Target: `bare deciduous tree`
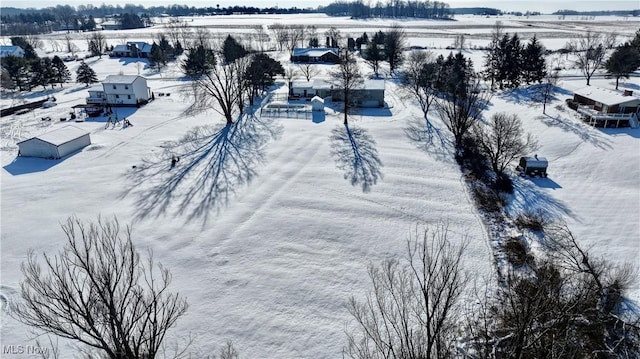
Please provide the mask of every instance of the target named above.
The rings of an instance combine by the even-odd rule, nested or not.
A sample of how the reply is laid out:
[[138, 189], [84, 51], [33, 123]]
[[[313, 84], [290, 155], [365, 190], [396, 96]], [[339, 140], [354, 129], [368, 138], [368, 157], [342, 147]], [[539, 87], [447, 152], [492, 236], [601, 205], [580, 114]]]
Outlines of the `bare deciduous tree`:
[[428, 114], [431, 105], [437, 94], [433, 80], [435, 77], [437, 69], [434, 58], [433, 53], [422, 51], [412, 51], [409, 56], [405, 66], [401, 77], [402, 85], [418, 102], [423, 113], [423, 117], [427, 121], [427, 125], [430, 126], [428, 119]]
[[306, 80], [309, 81], [314, 77], [320, 74], [320, 71], [317, 66], [311, 63], [302, 63], [297, 65], [300, 72], [301, 73], [305, 76]]
[[474, 78], [469, 78], [461, 91], [454, 91], [445, 95], [441, 98], [436, 99], [436, 108], [443, 122], [449, 131], [453, 134], [456, 147], [459, 148], [462, 144], [464, 137], [473, 126], [481, 117], [483, 109], [490, 98], [490, 94], [482, 89], [479, 81]]
[[16, 318], [26, 324], [56, 335], [79, 342], [89, 350], [97, 350], [105, 357], [113, 359], [122, 358], [154, 358], [159, 351], [168, 331], [187, 310], [187, 302], [177, 294], [169, 291], [171, 276], [168, 270], [161, 265], [155, 266], [151, 253], [147, 261], [142, 261], [131, 240], [131, 228], [127, 227], [123, 233], [117, 219], [86, 224], [75, 218], [70, 218], [61, 226], [67, 237], [66, 247], [56, 256], [44, 255], [44, 269], [33, 252], [22, 266], [25, 279], [21, 284], [22, 302], [13, 305], [13, 312]]
[[357, 324], [357, 330], [347, 333], [348, 343], [344, 351], [348, 357], [361, 359], [378, 358], [442, 358], [451, 356], [452, 345], [455, 338], [454, 333], [461, 312], [460, 299], [467, 282], [467, 277], [461, 266], [467, 240], [463, 239], [460, 245], [455, 245], [450, 242], [447, 226], [440, 225], [433, 230], [426, 230], [408, 242], [408, 262], [403, 264], [393, 260], [386, 261], [379, 267], [373, 266], [369, 267], [369, 276], [372, 282], [373, 288], [362, 303], [351, 297], [347, 307]]
[[505, 113], [496, 113], [492, 117], [488, 125], [484, 125], [478, 122], [474, 126], [474, 130], [475, 138], [482, 153], [488, 158], [492, 168], [498, 177], [502, 176], [507, 167], [513, 160], [533, 151], [537, 148], [537, 143], [532, 134], [528, 133], [525, 134], [522, 126], [522, 122], [516, 114], [509, 115]]
[[93, 31], [86, 39], [88, 47], [88, 49], [92, 56], [98, 55], [100, 59], [106, 47], [106, 38], [101, 32], [97, 31]]
[[541, 85], [538, 88], [537, 94], [539, 98], [537, 99], [543, 103], [543, 114], [546, 114], [546, 106], [549, 101], [552, 97], [554, 89], [557, 84], [559, 80], [559, 72], [557, 67], [549, 67], [546, 72], [546, 74]]
[[348, 125], [348, 115], [349, 111], [353, 106], [354, 99], [353, 96], [354, 92], [357, 88], [361, 87], [364, 81], [358, 64], [355, 58], [347, 51], [336, 69], [330, 72], [330, 77], [334, 87], [334, 91], [339, 91], [341, 95], [344, 104], [343, 108], [344, 112], [344, 124]]
[[236, 109], [241, 111], [242, 107], [241, 104], [246, 88], [243, 81], [243, 66], [250, 62], [245, 58], [241, 58], [229, 64], [220, 63], [213, 66], [211, 70], [192, 82], [191, 91], [193, 98], [193, 102], [187, 111], [191, 113], [197, 113], [206, 111], [211, 108], [225, 117], [227, 124], [232, 124], [236, 113]]
[[384, 48], [386, 59], [389, 63], [389, 68], [390, 74], [392, 77], [395, 71], [402, 63], [404, 59], [403, 52], [406, 45], [406, 34], [403, 27], [398, 24], [393, 24], [387, 32], [385, 33]]
[[606, 37], [602, 34], [589, 31], [588, 30], [585, 36], [576, 40], [570, 41], [570, 47], [576, 57], [576, 64], [587, 81], [587, 86], [590, 86], [590, 80], [594, 73], [603, 66], [605, 60], [607, 41]]

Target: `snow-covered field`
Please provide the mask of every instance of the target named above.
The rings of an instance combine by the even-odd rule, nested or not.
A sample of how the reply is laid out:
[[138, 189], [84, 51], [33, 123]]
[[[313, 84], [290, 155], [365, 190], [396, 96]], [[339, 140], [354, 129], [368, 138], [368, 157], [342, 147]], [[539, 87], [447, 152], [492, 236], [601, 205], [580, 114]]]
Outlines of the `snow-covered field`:
[[[213, 201], [201, 202], [204, 192], [196, 188], [201, 179], [191, 175], [181, 182], [172, 196], [160, 195], [185, 163], [184, 159], [171, 171], [169, 157], [162, 157], [168, 141], [178, 141], [199, 126], [213, 134], [224, 126], [223, 118], [214, 112], [192, 116], [182, 114], [190, 99], [181, 91], [188, 83], [174, 66], [158, 73], [138, 65], [134, 59], [87, 59], [101, 80], [109, 74], [139, 74], [148, 78], [151, 91], [169, 93], [139, 109], [118, 109], [118, 115], [128, 117], [134, 127], [105, 129], [104, 117], [72, 124], [91, 132], [92, 144], [80, 152], [58, 161], [17, 157], [16, 142], [68, 124], [56, 121], [87, 96], [85, 86], [71, 83], [58, 90], [25, 95], [31, 100], [54, 94], [59, 105], [1, 119], [1, 250], [0, 294], [8, 300], [15, 299], [21, 277], [20, 266], [30, 249], [51, 254], [60, 250], [65, 240], [59, 224], [72, 214], [86, 220], [116, 215], [121, 223], [133, 225], [133, 239], [139, 249], [153, 248], [155, 258], [173, 272], [172, 288], [188, 298], [189, 310], [173, 330], [169, 342], [195, 337], [191, 350], [196, 358], [215, 353], [227, 338], [232, 340], [243, 358], [339, 358], [345, 341], [344, 329], [350, 319], [344, 305], [349, 296], [362, 296], [368, 289], [367, 266], [387, 258], [404, 256], [406, 240], [424, 226], [447, 222], [453, 240], [471, 239], [463, 263], [475, 277], [493, 272], [493, 257], [484, 225], [470, 198], [448, 145], [423, 140], [419, 110], [391, 81], [387, 81], [386, 98], [390, 109], [364, 111], [351, 119], [352, 143], [344, 133], [341, 114], [328, 109], [325, 119], [245, 119], [243, 133], [229, 140], [242, 144], [252, 142], [232, 160], [245, 160], [246, 184], [233, 172]], [[567, 62], [558, 93], [545, 115], [519, 91], [495, 94], [485, 117], [497, 112], [516, 113], [541, 144], [538, 154], [550, 160], [549, 179], [519, 179], [512, 209], [537, 207], [564, 218], [582, 244], [615, 263], [631, 262], [640, 267], [640, 129], [594, 129], [580, 122], [575, 113], [564, 106], [564, 99], [586, 83]], [[561, 48], [572, 35], [586, 30], [607, 31], [615, 27], [623, 41], [640, 27], [640, 19], [597, 18], [592, 20], [543, 18], [500, 18], [509, 33], [537, 34], [549, 49]], [[282, 23], [317, 24], [319, 35], [331, 24], [353, 35], [385, 29], [392, 21], [360, 21], [316, 15], [288, 16], [193, 18], [194, 26], [210, 26], [221, 35], [231, 32], [251, 37], [249, 26]], [[432, 46], [437, 53], [449, 54], [442, 48], [453, 43], [453, 34], [466, 33], [473, 45], [484, 41], [497, 18], [463, 17], [454, 22], [404, 21], [411, 45]], [[1, 328], [2, 345], [32, 345], [33, 335], [7, 315], [3, 304]], [[158, 28], [105, 33], [111, 44], [128, 40], [151, 40]], [[597, 76], [592, 84], [613, 89], [615, 80]], [[465, 53], [480, 69], [483, 53], [467, 49]], [[640, 92], [638, 77], [633, 77], [620, 87]], [[145, 162], [167, 168], [154, 174], [144, 170]], [[2, 107], [20, 101], [3, 94]], [[354, 147], [364, 161], [354, 169]], [[75, 35], [78, 48], [87, 47], [82, 35]], [[75, 351], [62, 342], [63, 358]], [[632, 297], [640, 301], [640, 288], [636, 285]], [[163, 200], [166, 207], [151, 204], [151, 199]], [[78, 63], [67, 63], [73, 73]], [[196, 196], [185, 202], [187, 192]], [[50, 115], [55, 121], [40, 121]]]

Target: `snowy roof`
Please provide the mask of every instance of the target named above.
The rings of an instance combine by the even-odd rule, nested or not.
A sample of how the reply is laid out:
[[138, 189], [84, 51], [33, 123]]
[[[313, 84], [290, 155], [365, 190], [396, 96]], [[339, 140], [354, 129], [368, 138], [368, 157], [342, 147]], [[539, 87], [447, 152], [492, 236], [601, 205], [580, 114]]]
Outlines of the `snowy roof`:
[[298, 89], [307, 88], [313, 88], [314, 81], [299, 80], [295, 80], [291, 82], [291, 87], [294, 88]]
[[617, 105], [625, 103], [632, 102], [640, 103], [640, 98], [633, 96], [624, 96], [623, 93], [616, 91], [592, 86], [588, 86], [574, 91], [574, 94], [599, 102], [603, 103], [604, 105], [611, 106]]
[[316, 102], [320, 103], [324, 103], [324, 99], [322, 99], [322, 98], [318, 96], [314, 96], [311, 100], [311, 102], [317, 103]]
[[367, 90], [385, 90], [385, 80], [381, 79], [368, 79], [364, 81], [363, 88]]
[[313, 88], [317, 90], [320, 89], [330, 89], [332, 88], [332, 84], [326, 79], [315, 79], [313, 82]]
[[4, 57], [10, 55], [19, 56], [23, 56], [24, 52], [22, 48], [18, 46], [14, 46], [2, 45], [0, 47], [0, 57]]
[[103, 82], [103, 84], [130, 84], [134, 82], [137, 78], [144, 78], [140, 76], [136, 75], [110, 75], [106, 77], [106, 78]]
[[21, 143], [34, 139], [38, 139], [45, 142], [58, 146], [88, 134], [90, 133], [77, 127], [70, 125], [66, 126], [34, 137], [33, 138], [20, 142]]
[[104, 92], [104, 88], [103, 88], [102, 84], [95, 84], [93, 85], [87, 89], [90, 92]]
[[129, 41], [128, 40], [127, 45], [130, 45], [135, 44], [138, 50], [138, 51], [145, 52], [151, 52], [152, 46], [152, 44], [149, 44], [145, 42], [139, 41]]
[[300, 56], [319, 57], [329, 52], [333, 53], [337, 56], [339, 52], [339, 49], [335, 48], [294, 48], [293, 51], [293, 56]]
[[119, 44], [115, 46], [112, 51], [117, 52], [124, 52], [129, 51], [129, 47], [128, 49], [127, 45], [121, 44]]

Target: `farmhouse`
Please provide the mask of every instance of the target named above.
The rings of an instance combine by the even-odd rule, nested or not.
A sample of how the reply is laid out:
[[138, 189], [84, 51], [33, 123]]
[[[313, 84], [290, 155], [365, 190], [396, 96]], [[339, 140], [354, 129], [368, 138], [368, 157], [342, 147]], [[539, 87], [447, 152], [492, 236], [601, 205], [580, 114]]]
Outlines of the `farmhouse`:
[[19, 151], [19, 156], [30, 157], [37, 157], [51, 159], [58, 159], [77, 151], [91, 144], [90, 133], [72, 125], [69, 125], [26, 140], [18, 143]]
[[[310, 98], [316, 96], [323, 98], [331, 97], [333, 101], [343, 101], [343, 94], [341, 90], [332, 85], [331, 81], [324, 79], [317, 79], [312, 81], [292, 81], [291, 86], [291, 95], [295, 97]], [[358, 107], [383, 107], [385, 102], [385, 80], [375, 79], [367, 79], [357, 88], [353, 90], [351, 94], [352, 104]]]
[[127, 43], [123, 45], [121, 44], [114, 47], [110, 54], [111, 57], [124, 57], [145, 58], [149, 58], [150, 52], [151, 54], [152, 45], [145, 42], [128, 41]]
[[573, 101], [578, 104], [577, 111], [585, 117], [586, 122], [593, 126], [602, 127], [638, 127], [638, 115], [640, 112], [640, 98], [633, 95], [632, 91], [619, 92], [592, 86], [590, 86], [574, 91]]
[[310, 63], [340, 63], [339, 48], [294, 48], [291, 58], [291, 62]]
[[4, 58], [8, 56], [24, 57], [24, 51], [21, 47], [17, 46], [9, 46], [4, 45], [0, 46], [0, 58]]
[[135, 75], [108, 75], [101, 85], [94, 86], [89, 89], [89, 97], [85, 98], [88, 105], [133, 106], [138, 106], [147, 103], [150, 98], [150, 89], [148, 88], [146, 78]]

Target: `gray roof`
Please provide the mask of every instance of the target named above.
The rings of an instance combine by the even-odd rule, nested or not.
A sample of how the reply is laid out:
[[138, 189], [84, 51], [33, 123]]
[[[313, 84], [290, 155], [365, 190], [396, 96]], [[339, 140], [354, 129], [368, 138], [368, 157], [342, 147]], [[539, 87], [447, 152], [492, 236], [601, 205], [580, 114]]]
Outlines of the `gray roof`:
[[293, 51], [293, 56], [300, 56], [319, 57], [325, 54], [330, 52], [336, 55], [336, 57], [339, 53], [339, 49], [337, 48], [294, 48]]
[[140, 76], [136, 75], [110, 75], [106, 77], [106, 79], [101, 83], [106, 84], [131, 84], [138, 78], [144, 78]]
[[18, 144], [26, 142], [31, 140], [36, 139], [58, 146], [66, 143], [90, 133], [77, 127], [70, 125], [66, 126], [40, 135], [39, 135], [27, 140], [19, 142]]
[[620, 92], [608, 89], [601, 88], [593, 86], [588, 86], [574, 91], [574, 94], [576, 94], [594, 101], [600, 102], [608, 106], [612, 106], [621, 104], [632, 103], [636, 105], [640, 104], [640, 98], [633, 96], [625, 96]]

